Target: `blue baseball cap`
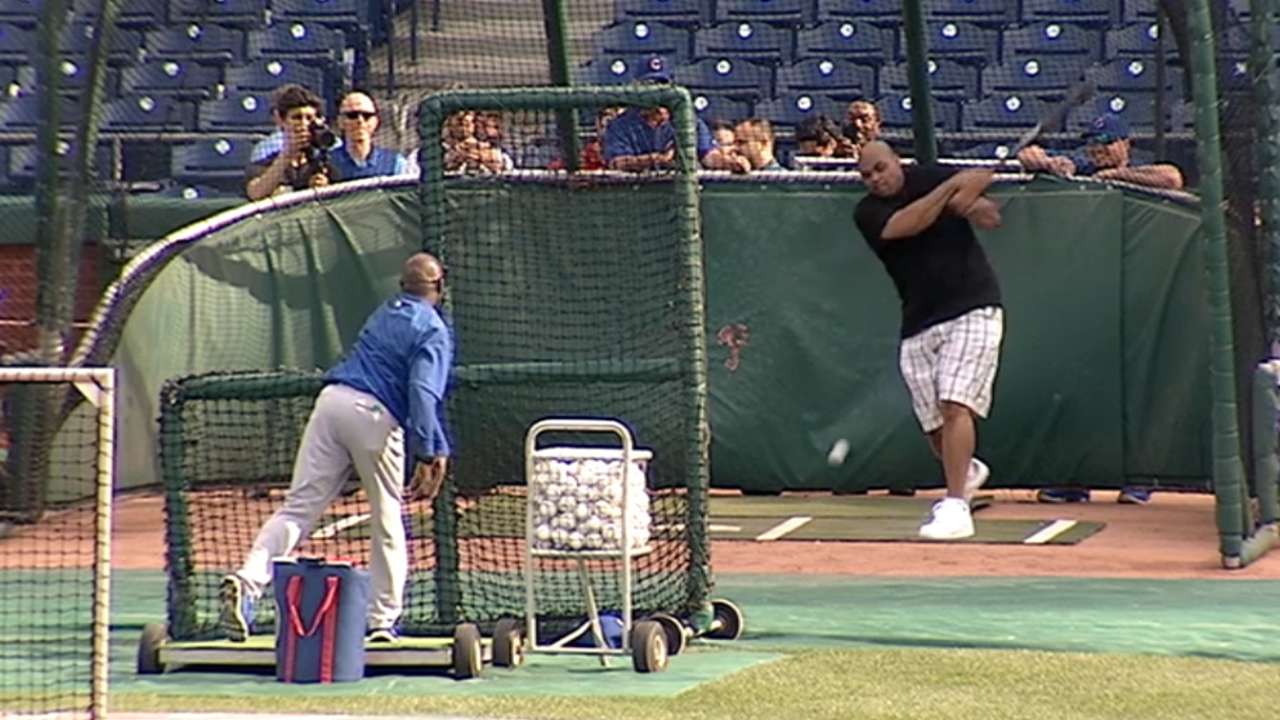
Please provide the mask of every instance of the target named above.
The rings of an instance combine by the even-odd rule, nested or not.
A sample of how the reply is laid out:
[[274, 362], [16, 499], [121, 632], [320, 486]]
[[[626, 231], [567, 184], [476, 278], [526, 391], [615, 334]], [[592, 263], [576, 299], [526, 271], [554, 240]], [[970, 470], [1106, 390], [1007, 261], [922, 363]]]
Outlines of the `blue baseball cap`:
[[1093, 119], [1087, 126], [1083, 133], [1084, 140], [1091, 144], [1109, 144], [1129, 137], [1129, 127], [1123, 118], [1113, 113], [1105, 113]]
[[668, 83], [672, 82], [672, 77], [670, 73], [666, 59], [658, 55], [654, 55], [645, 59], [644, 64], [640, 69], [638, 79], [645, 82], [662, 83]]

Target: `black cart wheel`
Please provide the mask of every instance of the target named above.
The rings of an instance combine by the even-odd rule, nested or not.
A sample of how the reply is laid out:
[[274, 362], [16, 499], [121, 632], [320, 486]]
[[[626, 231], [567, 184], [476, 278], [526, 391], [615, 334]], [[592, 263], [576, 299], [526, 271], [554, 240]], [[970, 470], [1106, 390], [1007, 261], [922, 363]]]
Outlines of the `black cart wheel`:
[[634, 669], [638, 672], [643, 673], [659, 672], [666, 669], [668, 662], [668, 651], [666, 635], [660, 623], [650, 620], [637, 622], [633, 627], [631, 635], [631, 646]]
[[726, 599], [713, 599], [711, 603], [713, 612], [713, 618], [711, 626], [705, 634], [707, 638], [729, 640], [735, 640], [740, 637], [745, 627], [745, 619], [742, 611], [737, 605]]
[[462, 680], [480, 677], [483, 667], [481, 635], [477, 627], [469, 622], [457, 626], [454, 633], [452, 651], [453, 671], [455, 679]]
[[517, 620], [510, 618], [502, 618], [496, 624], [493, 636], [492, 659], [494, 667], [515, 668], [520, 666], [524, 659], [523, 645], [524, 639], [523, 625]]
[[656, 622], [662, 627], [667, 641], [668, 655], [675, 656], [680, 654], [686, 649], [688, 634], [684, 623], [674, 616], [666, 613], [654, 613], [645, 619]]
[[141, 675], [158, 674], [162, 673], [164, 669], [159, 656], [160, 649], [168, 641], [167, 628], [164, 624], [152, 623], [144, 626], [140, 639], [137, 655], [137, 673]]

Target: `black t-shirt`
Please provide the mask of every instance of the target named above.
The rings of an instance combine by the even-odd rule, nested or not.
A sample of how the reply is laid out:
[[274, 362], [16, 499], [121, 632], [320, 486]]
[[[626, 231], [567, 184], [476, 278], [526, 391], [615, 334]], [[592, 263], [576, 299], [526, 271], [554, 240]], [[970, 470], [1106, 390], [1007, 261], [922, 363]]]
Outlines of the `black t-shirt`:
[[967, 219], [944, 211], [934, 223], [916, 236], [883, 241], [880, 234], [894, 213], [927, 194], [958, 171], [935, 165], [903, 167], [904, 181], [902, 190], [893, 197], [879, 197], [868, 194], [857, 205], [854, 216], [858, 229], [886, 268], [896, 287], [902, 302], [902, 338], [910, 337], [934, 325], [960, 316], [976, 308], [1001, 305], [1000, 289], [994, 273]]

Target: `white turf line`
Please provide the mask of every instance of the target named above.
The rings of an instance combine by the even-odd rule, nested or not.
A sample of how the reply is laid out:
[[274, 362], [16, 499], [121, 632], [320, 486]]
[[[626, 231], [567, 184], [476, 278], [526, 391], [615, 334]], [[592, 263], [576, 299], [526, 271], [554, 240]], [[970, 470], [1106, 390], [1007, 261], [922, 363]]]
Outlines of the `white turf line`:
[[316, 540], [331, 539], [344, 530], [370, 520], [371, 514], [358, 514], [356, 515], [348, 516], [342, 519], [317, 529], [311, 534], [310, 539]]
[[754, 540], [762, 542], [777, 540], [807, 524], [812, 520], [812, 516], [793, 516], [757, 536]]
[[1023, 544], [1046, 544], [1077, 525], [1077, 521], [1058, 519], [1023, 540]]

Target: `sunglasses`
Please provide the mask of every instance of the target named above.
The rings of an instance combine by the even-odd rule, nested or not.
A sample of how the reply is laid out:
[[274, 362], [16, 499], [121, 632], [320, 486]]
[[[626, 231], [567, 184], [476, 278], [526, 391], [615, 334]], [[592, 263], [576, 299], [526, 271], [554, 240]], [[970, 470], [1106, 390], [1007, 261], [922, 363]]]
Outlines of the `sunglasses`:
[[377, 117], [377, 112], [351, 111], [346, 111], [341, 114], [349, 120], [368, 120]]

